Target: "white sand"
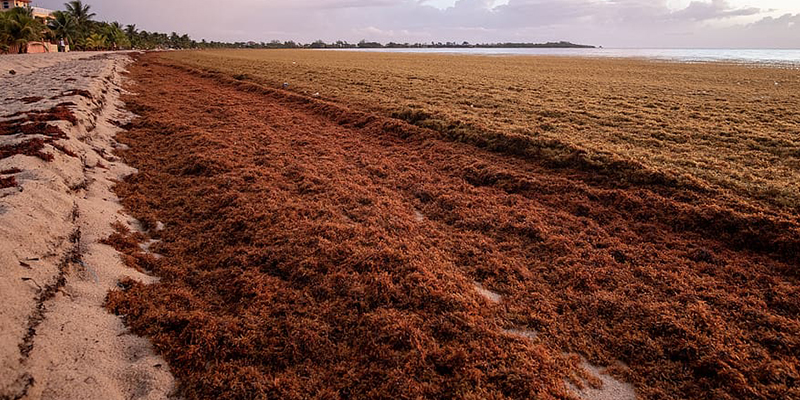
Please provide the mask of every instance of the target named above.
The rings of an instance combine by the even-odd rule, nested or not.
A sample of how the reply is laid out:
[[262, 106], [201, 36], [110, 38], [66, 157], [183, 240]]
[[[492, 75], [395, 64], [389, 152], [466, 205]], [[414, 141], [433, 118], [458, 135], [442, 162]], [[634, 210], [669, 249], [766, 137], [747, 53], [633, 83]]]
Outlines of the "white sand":
[[500, 303], [502, 300], [502, 296], [498, 293], [485, 288], [484, 286], [477, 282], [473, 282], [475, 288], [478, 293], [487, 300], [491, 303], [496, 304]]
[[66, 62], [91, 57], [101, 53], [79, 52], [71, 52], [69, 53], [56, 53], [0, 55], [0, 79], [9, 78], [16, 76], [9, 73], [12, 69], [17, 75], [22, 75], [31, 73], [39, 69], [55, 65], [62, 62]]
[[[76, 103], [71, 107], [79, 121], [77, 127], [65, 122], [53, 123], [64, 129], [70, 139], [58, 141], [80, 157], [71, 157], [47, 145], [44, 150], [56, 156], [52, 163], [20, 154], [0, 161], [0, 171], [17, 168], [23, 171], [14, 175], [20, 187], [0, 189], [0, 300], [4, 304], [0, 308], [0, 399], [166, 399], [176, 387], [165, 361], [155, 354], [148, 340], [129, 334], [120, 319], [102, 309], [105, 296], [121, 278], [128, 276], [144, 282], [154, 282], [153, 278], [124, 267], [116, 250], [97, 242], [112, 233], [111, 223], [118, 220], [131, 226], [134, 221], [122, 214], [119, 201], [110, 189], [114, 181], [135, 172], [111, 155], [115, 145], [113, 137], [118, 130], [111, 122], [129, 119], [119, 100], [121, 73], [130, 60], [125, 54], [70, 53], [0, 57], [0, 118], [19, 111], [44, 110], [64, 101]], [[89, 90], [93, 99], [76, 96], [49, 99], [71, 89]], [[42, 288], [59, 288], [53, 297], [40, 303]], [[17, 99], [30, 96], [45, 97], [42, 101], [27, 105]], [[26, 139], [0, 135], [0, 146]], [[18, 71], [16, 75], [8, 75], [9, 68]], [[62, 285], [57, 284], [59, 277], [65, 278]]]
[[[637, 400], [635, 387], [629, 383], [617, 379], [609, 374], [607, 369], [592, 364], [582, 356], [580, 366], [584, 373], [600, 384], [599, 388], [593, 388], [590, 382], [577, 374], [573, 377], [581, 382], [581, 387], [579, 387], [568, 380], [565, 380], [565, 384], [570, 393], [582, 400]], [[504, 329], [503, 333], [517, 337], [525, 340], [534, 341], [540, 336], [537, 331], [526, 329]], [[569, 358], [571, 354], [563, 353], [564, 357]]]
[[504, 329], [503, 332], [510, 335], [519, 337], [524, 339], [528, 339], [532, 340], [537, 338], [538, 333], [536, 331], [527, 329]]
[[578, 388], [574, 385], [568, 384], [571, 390], [582, 400], [636, 400], [636, 395], [634, 387], [631, 384], [618, 380], [607, 373], [605, 369], [591, 364], [587, 360], [583, 359], [581, 365], [582, 368], [592, 376], [597, 379], [602, 383], [601, 387], [596, 389], [591, 387], [588, 382], [584, 382], [583, 388]]

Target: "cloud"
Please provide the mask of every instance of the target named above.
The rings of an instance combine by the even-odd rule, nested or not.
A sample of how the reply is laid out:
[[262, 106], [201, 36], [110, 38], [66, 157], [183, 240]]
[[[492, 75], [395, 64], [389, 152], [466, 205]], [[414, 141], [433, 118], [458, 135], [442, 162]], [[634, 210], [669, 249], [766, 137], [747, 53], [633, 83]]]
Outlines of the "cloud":
[[687, 20], [700, 21], [712, 19], [721, 19], [739, 16], [746, 16], [755, 15], [761, 13], [761, 9], [753, 7], [743, 8], [731, 8], [725, 0], [713, 0], [711, 3], [696, 1], [691, 2], [688, 7], [672, 14], [672, 17], [681, 20]]
[[286, 4], [272, 3], [267, 5], [276, 8], [288, 8], [292, 7], [296, 8], [315, 9], [343, 9], [354, 8], [377, 7], [386, 7], [398, 3], [392, 0], [295, 0]]
[[[772, 11], [751, 7], [734, 7], [726, 0], [696, 0], [679, 10], [671, 9], [665, 0], [458, 0], [450, 7], [433, 7], [431, 0], [296, 0], [292, 1], [230, 0], [223, 2], [203, 0], [95, 0], [91, 3], [99, 18], [137, 24], [142, 29], [186, 32], [198, 39], [267, 41], [273, 39], [308, 42], [318, 39], [332, 41], [340, 39], [355, 42], [361, 39], [387, 41], [468, 41], [473, 42], [566, 40], [615, 47], [797, 47], [799, 13], [776, 17], [767, 15]], [[40, 5], [59, 9], [61, 1], [39, 0]]]
[[749, 48], [797, 48], [798, 44], [797, 38], [800, 38], [800, 14], [791, 14], [787, 13], [779, 17], [767, 17], [750, 24], [722, 29], [717, 32], [714, 32], [715, 36], [710, 39], [718, 47], [726, 46], [730, 43], [734, 43], [732, 47]]

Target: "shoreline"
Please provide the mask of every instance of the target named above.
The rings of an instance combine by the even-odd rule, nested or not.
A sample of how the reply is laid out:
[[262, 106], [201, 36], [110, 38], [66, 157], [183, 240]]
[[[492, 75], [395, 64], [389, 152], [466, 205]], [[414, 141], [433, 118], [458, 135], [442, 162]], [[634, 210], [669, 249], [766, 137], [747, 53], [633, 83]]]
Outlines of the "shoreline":
[[[102, 242], [113, 232], [113, 222], [137, 227], [137, 222], [122, 213], [119, 200], [110, 189], [116, 182], [135, 172], [112, 154], [118, 146], [114, 138], [119, 126], [133, 116], [124, 110], [119, 98], [126, 68], [132, 61], [128, 55], [117, 53], [85, 53], [73, 56], [19, 57], [11, 61], [24, 61], [19, 74], [1, 79], [0, 100], [5, 111], [0, 118], [6, 132], [0, 138], [0, 144], [6, 153], [0, 163], [4, 178], [11, 177], [13, 185], [0, 189], [0, 234], [4, 239], [0, 247], [2, 266], [0, 288], [5, 304], [0, 314], [0, 397], [18, 399], [56, 398], [69, 399], [132, 397], [147, 399], [164, 399], [175, 389], [174, 381], [164, 361], [155, 354], [148, 340], [130, 334], [119, 318], [110, 314], [103, 308], [107, 292], [115, 287], [120, 279], [128, 277], [145, 282], [154, 282], [155, 278], [125, 267], [118, 252]], [[32, 146], [44, 140], [39, 151], [13, 155], [12, 144]], [[13, 132], [30, 130], [27, 134], [18, 135]], [[0, 58], [4, 69], [7, 60]]]
[[[175, 53], [146, 54], [94, 53], [88, 58], [54, 64], [1, 81], [0, 103], [11, 112], [0, 117], [0, 174], [14, 184], [0, 190], [0, 235], [10, 239], [0, 245], [0, 291], [9, 305], [0, 311], [0, 398], [146, 398], [206, 398], [223, 393], [229, 397], [392, 396], [439, 398], [475, 397], [617, 399], [680, 397], [715, 393], [728, 396], [792, 394], [793, 387], [762, 383], [760, 377], [798, 365], [791, 352], [800, 337], [792, 299], [797, 298], [798, 212], [762, 209], [755, 203], [726, 203], [703, 187], [676, 187], [668, 172], [642, 180], [627, 165], [590, 158], [578, 163], [579, 152], [556, 165], [540, 153], [519, 153], [520, 139], [496, 148], [437, 131], [438, 124], [418, 124], [420, 114], [390, 115], [308, 88], [258, 82], [250, 69], [225, 72], [178, 63]], [[543, 116], [557, 121], [573, 117], [569, 106], [545, 108]], [[302, 67], [297, 52], [281, 61], [289, 72]], [[517, 83], [499, 89], [517, 94], [540, 87]], [[419, 70], [401, 77], [413, 88], [421, 83]], [[4, 156], [26, 142], [24, 154]]]
[[[528, 49], [504, 48], [465, 48], [383, 48], [375, 49], [328, 48], [324, 49], [306, 49], [314, 51], [323, 51], [369, 53], [426, 54], [435, 55], [505, 57], [550, 57], [567, 58], [571, 57], [602, 60], [645, 61], [684, 64], [702, 64], [759, 67], [791, 69], [800, 69], [800, 49], [775, 49], [766, 51], [779, 53], [786, 52], [791, 52], [795, 57], [791, 59], [754, 59], [730, 57], [726, 58], [713, 58], [709, 56], [698, 58], [675, 56], [639, 55], [635, 53], [648, 52], [656, 53], [673, 52], [683, 53], [700, 52], [764, 52], [764, 50], [748, 49], [648, 49], [602, 48], [589, 49], [581, 48], [546, 48], [542, 49], [532, 48]], [[618, 55], [627, 52], [631, 55]]]
[[[230, 51], [303, 51], [406, 54], [449, 56], [498, 57], [574, 58], [601, 61], [631, 61], [694, 65], [724, 66], [796, 70], [800, 69], [800, 49], [775, 49], [770, 51], [797, 53], [797, 57], [791, 60], [769, 59], [762, 60], [741, 58], [700, 58], [659, 56], [599, 54], [605, 52], [675, 51], [679, 52], [688, 51], [765, 51], [756, 49], [674, 49], [582, 48], [362, 48], [329, 48], [289, 49], [277, 48], [275, 49], [230, 49]], [[39, 68], [59, 62], [58, 58], [83, 59], [100, 54], [111, 53], [106, 51], [90, 52], [75, 51], [68, 53], [19, 54], [0, 55], [0, 80], [12, 76], [7, 72], [12, 69], [21, 74], [27, 74]], [[217, 51], [217, 49], [174, 50], [177, 51]], [[599, 53], [597, 54], [579, 54], [581, 53]], [[137, 52], [137, 50], [129, 50], [128, 52]], [[49, 58], [55, 61], [44, 61]]]

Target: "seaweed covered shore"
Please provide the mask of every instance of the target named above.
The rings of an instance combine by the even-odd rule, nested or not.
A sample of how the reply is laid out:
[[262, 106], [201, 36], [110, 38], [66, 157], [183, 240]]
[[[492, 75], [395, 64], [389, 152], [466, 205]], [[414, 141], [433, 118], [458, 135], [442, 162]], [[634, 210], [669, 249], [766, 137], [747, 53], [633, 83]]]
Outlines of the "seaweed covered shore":
[[451, 139], [510, 154], [547, 161], [551, 167], [581, 167], [593, 173], [595, 179], [609, 177], [619, 184], [662, 184], [703, 189], [765, 211], [783, 210], [796, 215], [800, 210], [800, 96], [800, 74], [797, 69], [762, 66], [746, 66], [717, 63], [675, 63], [628, 59], [595, 59], [578, 57], [480, 56], [275, 50], [271, 51], [220, 51], [170, 53], [164, 58], [176, 64], [219, 73], [277, 88], [286, 83], [292, 92], [333, 100], [439, 132]]
[[187, 398], [473, 398], [600, 398], [615, 389], [618, 398], [798, 398], [800, 315], [797, 255], [800, 221], [794, 216], [735, 209], [700, 190], [657, 183], [615, 185], [584, 167], [559, 166], [442, 138], [428, 128], [364, 111], [352, 105], [260, 86], [220, 74], [175, 67], [150, 53], [131, 66], [128, 108], [139, 115], [117, 139], [129, 146], [117, 154], [139, 171], [114, 188], [128, 212], [142, 222], [146, 236], [121, 229], [107, 241], [124, 253], [127, 265], [154, 273], [162, 279], [151, 286], [128, 280], [108, 296], [107, 307], [122, 316], [133, 332], [147, 336], [170, 364]]

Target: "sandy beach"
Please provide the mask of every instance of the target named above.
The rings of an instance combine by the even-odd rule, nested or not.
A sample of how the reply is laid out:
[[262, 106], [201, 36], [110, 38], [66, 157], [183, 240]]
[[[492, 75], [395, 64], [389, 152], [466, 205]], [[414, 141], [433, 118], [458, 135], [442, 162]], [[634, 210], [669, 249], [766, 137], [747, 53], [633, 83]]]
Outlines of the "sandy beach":
[[800, 0], [421, 0], [183, 1], [7, 0], [0, 5], [0, 400], [800, 400], [800, 41]]
[[108, 313], [103, 307], [106, 295], [123, 277], [153, 284], [157, 279], [125, 267], [115, 249], [100, 242], [113, 232], [111, 224], [117, 222], [136, 228], [137, 222], [126, 215], [111, 188], [117, 180], [136, 172], [112, 155], [119, 146], [113, 138], [120, 126], [131, 118], [119, 100], [124, 71], [132, 60], [125, 54], [72, 53], [68, 54], [0, 56], [0, 124], [2, 128], [0, 169], [3, 180], [0, 199], [0, 290], [3, 306], [0, 310], [0, 399], [164, 399], [175, 389], [174, 381], [164, 360], [155, 354], [148, 340], [131, 334], [119, 318]]
[[[0, 79], [0, 236], [0, 293], [7, 306], [0, 309], [0, 399], [486, 398], [598, 400], [709, 398], [795, 398], [800, 338], [798, 263], [800, 224], [793, 184], [797, 104], [789, 104], [799, 79], [793, 71], [635, 61], [425, 56], [425, 68], [414, 69], [413, 55], [366, 55], [304, 51], [216, 52], [116, 53], [0, 58], [0, 68], [19, 72]], [[733, 136], [730, 110], [741, 110], [737, 134]], [[569, 76], [582, 83], [546, 87]], [[751, 97], [768, 90], [770, 97], [753, 106]], [[767, 153], [782, 160], [769, 174]], [[456, 87], [462, 102], [455, 102], [445, 87]], [[709, 77], [734, 76], [743, 86]], [[726, 165], [718, 172], [701, 165]]]

